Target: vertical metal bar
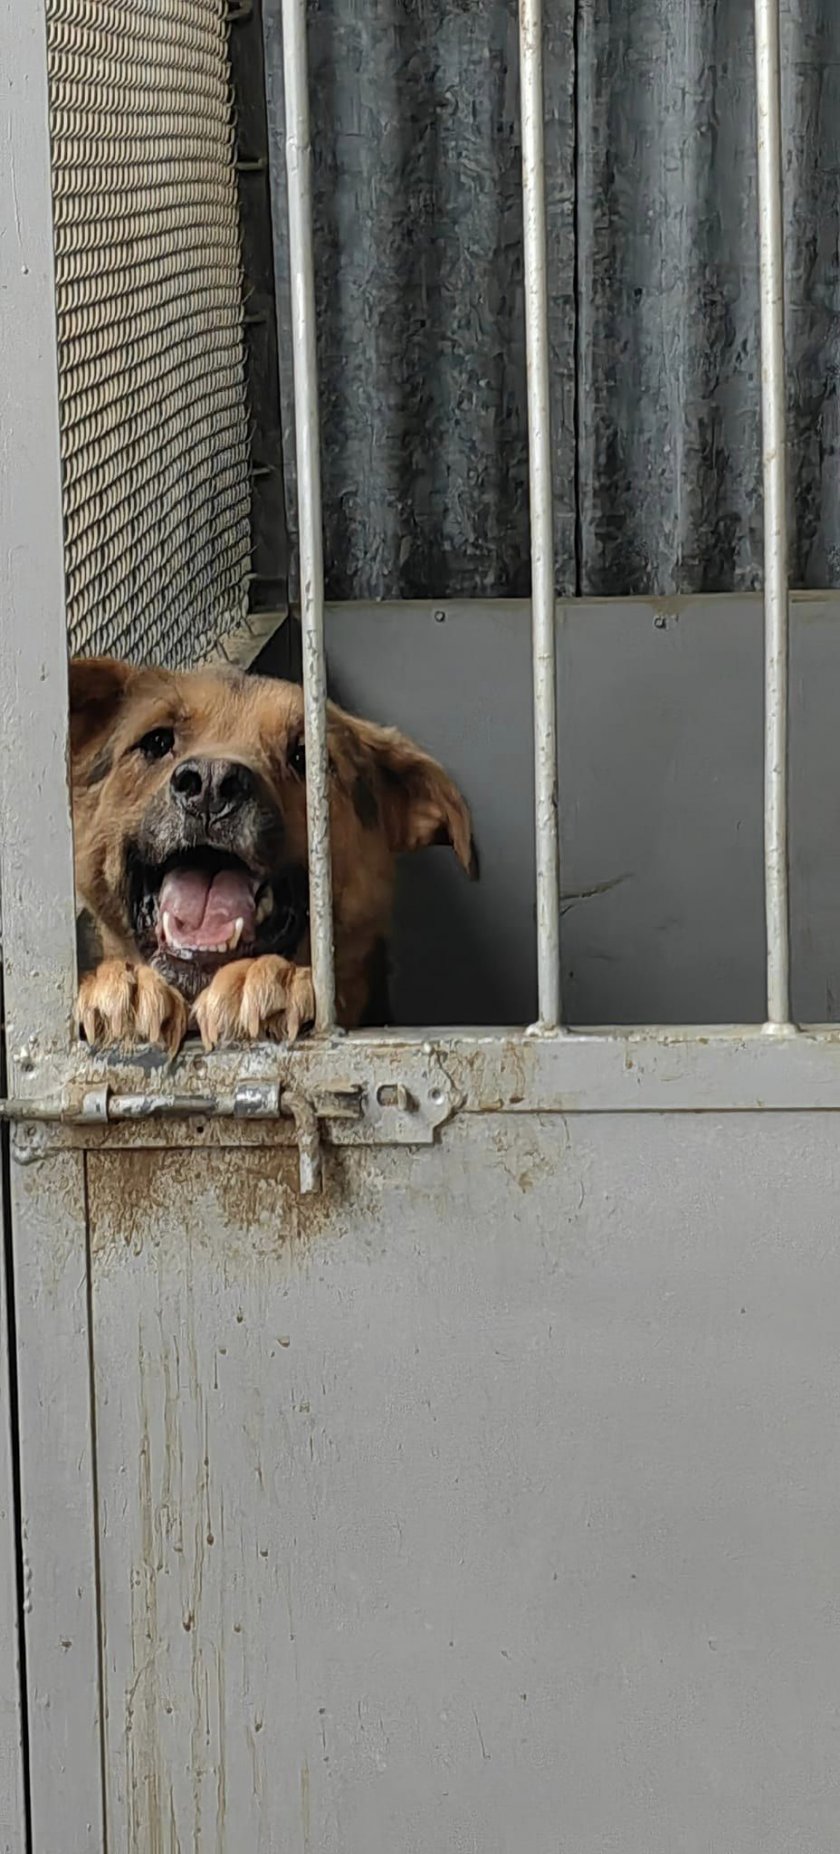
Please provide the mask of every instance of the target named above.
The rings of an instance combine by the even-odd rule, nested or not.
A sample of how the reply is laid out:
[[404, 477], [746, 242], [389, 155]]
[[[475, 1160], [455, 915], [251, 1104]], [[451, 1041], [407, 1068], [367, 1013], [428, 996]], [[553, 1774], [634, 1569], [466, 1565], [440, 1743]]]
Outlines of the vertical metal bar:
[[22, 10], [0, 8], [0, 67], [3, 71], [6, 149], [0, 168], [0, 223], [3, 240], [1, 307], [3, 457], [0, 461], [0, 887], [2, 891], [9, 1087], [16, 1094], [50, 1088], [40, 1063], [65, 1059], [70, 1045], [75, 986], [75, 910], [68, 768], [67, 634], [59, 436], [59, 409], [44, 5], [34, 4]]
[[760, 237], [761, 393], [764, 512], [765, 710], [765, 893], [767, 949], [767, 1018], [769, 1027], [790, 1025], [788, 827], [788, 702], [789, 626], [784, 319], [783, 185], [781, 123], [779, 0], [755, 0], [756, 82], [758, 142], [758, 191]]
[[304, 704], [305, 719], [311, 955], [316, 1001], [316, 1030], [326, 1033], [335, 1026], [335, 993], [330, 842], [326, 670], [324, 640], [324, 586], [314, 276], [310, 124], [305, 0], [282, 0], [286, 130], [286, 155], [292, 311], [292, 338], [298, 504]]
[[[3, 909], [5, 1005], [9, 1087], [16, 1095], [49, 1094], [58, 1086], [70, 1052], [75, 980], [75, 918], [68, 765], [67, 639], [60, 464], [54, 261], [44, 0], [0, 9], [0, 60], [4, 97], [4, 153], [0, 173], [3, 454], [0, 464], [0, 881]], [[25, 1616], [32, 1846], [97, 1851], [106, 1846], [101, 1760], [97, 1569], [87, 1281], [88, 1260], [83, 1155], [68, 1152], [41, 1166], [10, 1165], [9, 1201], [14, 1269], [21, 1515], [25, 1544]]]
[[560, 952], [560, 875], [557, 752], [555, 602], [544, 148], [543, 35], [542, 0], [519, 0], [521, 115], [531, 552], [537, 926], [539, 1029], [555, 1029], [561, 1022]]

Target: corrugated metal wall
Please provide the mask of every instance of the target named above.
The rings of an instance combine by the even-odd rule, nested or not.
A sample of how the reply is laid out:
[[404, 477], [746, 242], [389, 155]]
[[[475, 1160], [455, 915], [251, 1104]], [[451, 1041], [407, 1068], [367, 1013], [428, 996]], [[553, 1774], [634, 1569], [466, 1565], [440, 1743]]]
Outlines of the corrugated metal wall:
[[[513, 595], [528, 591], [528, 564], [516, 0], [310, 0], [328, 588], [333, 599]], [[761, 571], [752, 12], [750, 0], [546, 0], [546, 48], [558, 589], [567, 593], [722, 591], [755, 587]], [[784, 27], [794, 584], [817, 587], [840, 585], [840, 482], [837, 380], [840, 351], [840, 7], [837, 0], [784, 0]], [[282, 85], [279, 0], [266, 0], [270, 128], [282, 174]], [[275, 186], [281, 319], [288, 280], [281, 199]]]

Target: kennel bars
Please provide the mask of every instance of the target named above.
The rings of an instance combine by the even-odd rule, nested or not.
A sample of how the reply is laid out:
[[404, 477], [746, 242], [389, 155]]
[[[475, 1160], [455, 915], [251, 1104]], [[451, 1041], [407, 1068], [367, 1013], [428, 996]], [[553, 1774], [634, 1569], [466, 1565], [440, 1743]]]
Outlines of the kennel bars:
[[[783, 234], [779, 0], [755, 0], [760, 247], [762, 453], [765, 519], [765, 700], [764, 871], [767, 948], [766, 1009], [768, 1031], [790, 1032], [788, 841], [788, 582]], [[542, 0], [519, 0], [520, 78], [530, 505], [538, 994], [538, 1031], [554, 1031], [562, 1025], [556, 647], [545, 182]], [[318, 404], [306, 25], [306, 0], [283, 0], [284, 58], [296, 441], [298, 458], [301, 583], [313, 968], [320, 1030], [330, 1030], [335, 1017], [325, 714], [324, 585], [317, 408]]]
[[[324, 586], [319, 445], [311, 164], [305, 0], [283, 0], [287, 185], [292, 304], [292, 335], [298, 489], [307, 794], [312, 961], [319, 1031], [330, 1032], [335, 1023], [324, 635]], [[539, 1030], [556, 1030], [561, 1022], [560, 949], [560, 870], [557, 765], [555, 601], [546, 240], [542, 22], [541, 0], [521, 0], [519, 16], [523, 154], [522, 161], [530, 477], [535, 770], [536, 866]]]
[[789, 887], [788, 882], [788, 695], [789, 625], [784, 318], [783, 190], [779, 0], [755, 0], [756, 82], [759, 193], [762, 453], [764, 498], [765, 715], [765, 899], [767, 946], [767, 1018], [770, 1029], [790, 1029]]
[[[16, 472], [4, 481], [5, 524], [14, 543], [3, 556], [6, 623], [4, 630], [4, 829], [0, 848], [6, 897], [5, 954], [12, 1069], [10, 1091], [19, 1103], [78, 1099], [94, 1062], [69, 1036], [75, 980], [70, 824], [65, 781], [67, 718], [62, 656], [65, 640], [55, 367], [50, 341], [54, 287], [49, 202], [48, 106], [38, 20], [27, 14], [20, 38], [7, 21], [9, 70], [21, 69], [23, 49], [35, 73], [30, 93], [40, 103], [12, 110], [20, 155], [15, 172], [32, 176], [31, 186], [10, 195], [8, 212], [24, 249], [28, 211], [32, 222], [31, 261], [9, 276], [10, 427], [19, 433]], [[755, 0], [761, 184], [762, 402], [766, 486], [765, 884], [767, 916], [767, 1028], [790, 1029], [787, 881], [787, 623], [778, 7], [773, 0]], [[322, 1068], [330, 1071], [334, 1000], [324, 705], [323, 553], [321, 540], [305, 17], [304, 0], [284, 0], [288, 198], [296, 252], [294, 338], [300, 500], [312, 936]], [[548, 355], [542, 114], [541, 13], [536, 0], [523, 0], [521, 11], [527, 342], [531, 449], [534, 714], [538, 870], [539, 1028], [545, 1034], [560, 1023], [555, 644], [552, 623], [551, 472], [546, 377]], [[627, 1104], [642, 1107], [649, 1076], [652, 1106], [659, 1102], [662, 1037], [655, 1028], [547, 1038], [545, 1060], [533, 1054], [535, 1088], [612, 1104], [626, 1092], [616, 1081], [628, 1039], [643, 1053]], [[690, 1103], [692, 1070], [705, 1099], [732, 1091], [733, 1104], [767, 1099], [755, 1081], [763, 1059], [751, 1047], [757, 1032], [744, 1025], [695, 1037], [689, 1026], [667, 1032], [684, 1046], [679, 1085]], [[820, 1098], [833, 1102], [837, 1087], [827, 1030], [810, 1034], [797, 1071], [775, 1074], [770, 1094], [817, 1087]], [[29, 715], [42, 717], [43, 864], [35, 864], [26, 829], [31, 804]], [[257, 1055], [216, 1057], [220, 1098], [232, 1098], [231, 1075], [254, 1073]], [[308, 1071], [314, 1058], [300, 1050], [292, 1058]], [[422, 1047], [423, 1036], [403, 1038], [401, 1048]], [[27, 900], [37, 889], [43, 900], [35, 914]], [[134, 1093], [134, 1075], [118, 1092]], [[395, 1043], [381, 1038], [390, 1059]]]
[[327, 728], [327, 689], [324, 632], [324, 579], [314, 273], [314, 257], [306, 0], [283, 0], [284, 66], [288, 211], [292, 292], [292, 346], [299, 511], [300, 594], [305, 726], [311, 950], [317, 1030], [328, 1034], [335, 1025], [335, 989], [332, 914]]
[[[4, 524], [12, 543], [3, 550], [4, 824], [0, 848], [6, 904], [5, 951], [11, 1070], [8, 1089], [22, 1112], [27, 1100], [77, 1102], [97, 1065], [70, 1035], [75, 978], [70, 821], [65, 779], [67, 722], [63, 656], [66, 640], [52, 305], [54, 297], [47, 96], [39, 18], [28, 12], [19, 29], [5, 20], [12, 98], [16, 190], [8, 194], [8, 215], [27, 260], [9, 270], [9, 429], [16, 434], [16, 468], [4, 481]], [[756, 0], [757, 76], [760, 106], [763, 342], [762, 403], [769, 518], [766, 525], [765, 858], [768, 972], [767, 1023], [771, 1031], [790, 1028], [787, 897], [787, 612], [785, 533], [778, 7], [770, 0]], [[529, 405], [531, 439], [536, 815], [542, 904], [537, 917], [540, 980], [538, 1028], [547, 1033], [559, 1019], [557, 790], [554, 758], [556, 673], [552, 627], [550, 462], [546, 392], [547, 339], [539, 6], [525, 0], [521, 8]], [[325, 775], [323, 578], [316, 429], [317, 386], [313, 313], [311, 188], [306, 96], [306, 48], [303, 0], [285, 0], [289, 207], [296, 244], [295, 353], [302, 536], [313, 953], [321, 1032], [334, 1024], [327, 787]], [[547, 1101], [573, 1090], [580, 1104], [644, 1106], [649, 1079], [652, 1106], [660, 1103], [663, 1036], [656, 1028], [546, 1037], [544, 1058], [531, 1039], [534, 1089]], [[827, 1028], [802, 1039], [797, 1069], [774, 1071], [768, 1096], [757, 1083], [763, 1061], [751, 1026], [694, 1035], [689, 1025], [666, 1035], [683, 1046], [678, 1087], [690, 1106], [694, 1073], [701, 1096], [737, 1103], [816, 1095], [827, 1105], [839, 1095]], [[30, 843], [32, 714], [43, 723], [38, 749], [43, 835], [37, 846]], [[214, 1057], [220, 1098], [232, 1098], [231, 1076], [259, 1071], [258, 1052]], [[343, 1066], [325, 1033], [318, 1059], [301, 1049], [290, 1060], [304, 1071], [338, 1072]], [[422, 1035], [378, 1039], [386, 1068], [397, 1049], [423, 1049]], [[620, 1079], [628, 1040], [639, 1052], [631, 1090]], [[135, 1092], [135, 1073], [122, 1084], [113, 1064], [108, 1073], [121, 1094]], [[516, 1037], [496, 1040], [502, 1064]], [[183, 1058], [185, 1079], [195, 1058], [188, 1051]], [[469, 1034], [446, 1040], [469, 1048]]]
[[546, 233], [542, 0], [519, 0], [523, 211], [528, 409], [535, 789], [538, 1004], [538, 1029], [555, 1030], [562, 1022], [560, 963], [560, 880], [554, 548]]

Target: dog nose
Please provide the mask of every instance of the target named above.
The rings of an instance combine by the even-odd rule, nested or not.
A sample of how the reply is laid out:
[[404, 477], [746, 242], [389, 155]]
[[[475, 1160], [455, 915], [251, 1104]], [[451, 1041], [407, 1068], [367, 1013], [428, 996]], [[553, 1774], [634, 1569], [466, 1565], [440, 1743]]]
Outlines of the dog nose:
[[197, 758], [181, 762], [171, 774], [170, 788], [175, 800], [187, 815], [205, 817], [209, 820], [218, 820], [236, 811], [255, 791], [255, 779], [249, 768], [238, 762]]

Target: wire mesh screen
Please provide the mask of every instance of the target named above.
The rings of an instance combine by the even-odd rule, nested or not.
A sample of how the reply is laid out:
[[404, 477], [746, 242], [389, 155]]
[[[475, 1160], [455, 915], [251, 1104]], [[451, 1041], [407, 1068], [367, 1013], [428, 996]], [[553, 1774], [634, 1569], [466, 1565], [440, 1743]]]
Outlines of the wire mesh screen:
[[241, 270], [233, 112], [224, 0], [46, 0], [55, 229], [57, 329], [69, 635], [72, 649], [184, 665], [202, 657], [245, 615], [248, 588], [250, 503]]

